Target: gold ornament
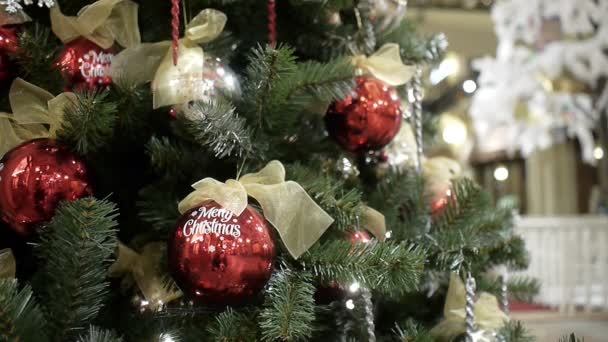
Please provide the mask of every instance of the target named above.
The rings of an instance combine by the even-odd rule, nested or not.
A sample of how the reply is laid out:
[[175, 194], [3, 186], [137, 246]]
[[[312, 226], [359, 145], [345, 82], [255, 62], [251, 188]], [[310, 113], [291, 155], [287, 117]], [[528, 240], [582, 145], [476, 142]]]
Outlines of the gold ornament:
[[277, 230], [289, 253], [297, 259], [315, 243], [334, 221], [323, 209], [319, 207], [298, 183], [291, 181], [285, 181], [285, 167], [277, 160], [269, 162], [260, 172], [243, 175], [239, 180], [231, 179], [223, 183], [211, 178], [206, 178], [192, 185], [195, 190], [179, 203], [179, 210], [182, 214], [208, 200], [214, 201], [237, 216], [241, 214], [248, 205], [248, 195], [255, 199], [261, 206], [265, 217]]

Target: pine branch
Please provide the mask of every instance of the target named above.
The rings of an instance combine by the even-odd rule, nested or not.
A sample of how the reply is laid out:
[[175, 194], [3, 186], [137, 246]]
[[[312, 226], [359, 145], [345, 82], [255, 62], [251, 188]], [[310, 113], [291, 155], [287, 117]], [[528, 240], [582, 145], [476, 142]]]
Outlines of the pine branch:
[[257, 329], [254, 317], [249, 313], [237, 311], [229, 307], [225, 311], [216, 316], [215, 322], [210, 325], [207, 329], [208, 337], [210, 341], [225, 342], [239, 342], [253, 340], [257, 333]]
[[21, 68], [23, 72], [23, 77], [30, 82], [41, 86], [51, 93], [56, 94], [63, 90], [63, 81], [60, 73], [54, 65], [56, 55], [60, 46], [58, 41], [54, 36], [49, 28], [36, 23], [35, 25], [26, 28], [19, 36], [20, 42], [20, 48], [18, 52], [12, 56]]
[[565, 336], [560, 337], [559, 342], [584, 342], [584, 338], [577, 338], [575, 334], [573, 333], [570, 334]]
[[297, 274], [286, 269], [284, 269], [273, 275], [270, 281], [264, 308], [260, 314], [260, 320], [259, 325], [262, 330], [263, 341], [287, 341], [308, 340], [312, 335], [313, 328], [312, 325], [315, 317], [314, 310], [314, 302], [313, 295], [316, 288], [312, 285], [311, 276], [307, 273], [303, 273]]
[[371, 206], [385, 215], [387, 227], [390, 227], [392, 234], [392, 239], [399, 241], [407, 239], [415, 239], [419, 238], [426, 232], [427, 224], [429, 218], [428, 211], [428, 199], [424, 192], [425, 182], [424, 178], [411, 170], [403, 172], [389, 172], [376, 187], [370, 195], [369, 201]]
[[273, 102], [276, 95], [275, 89], [276, 83], [282, 79], [286, 79], [292, 76], [296, 69], [295, 57], [291, 48], [280, 46], [275, 49], [267, 46], [266, 48], [260, 47], [253, 49], [249, 57], [249, 62], [246, 72], [246, 82], [243, 87], [244, 91], [244, 102], [251, 113], [250, 119], [256, 121], [256, 127], [262, 127], [266, 120], [265, 115], [273, 106]]
[[151, 164], [157, 174], [165, 176], [172, 179], [177, 179], [190, 178], [192, 166], [200, 164], [201, 160], [200, 154], [195, 154], [191, 147], [179, 142], [173, 141], [166, 137], [159, 137], [153, 136], [146, 145], [146, 152], [150, 159]]
[[77, 341], [80, 342], [122, 342], [122, 338], [119, 337], [111, 331], [107, 330], [104, 330], [94, 326], [89, 326], [89, 330], [86, 334], [79, 337]]
[[41, 342], [48, 341], [46, 334], [46, 322], [42, 312], [39, 307], [34, 301], [31, 287], [29, 285], [24, 287], [20, 290], [16, 280], [8, 279], [0, 279], [0, 341], [16, 342], [20, 341], [27, 342]]
[[[536, 279], [525, 277], [510, 277], [507, 284], [509, 297], [522, 301], [531, 302], [533, 297], [539, 293], [540, 289], [540, 282]], [[479, 277], [477, 285], [478, 291], [485, 291], [493, 294], [500, 297], [502, 282], [498, 279], [487, 279], [483, 277]]]
[[310, 270], [314, 275], [326, 280], [333, 280], [339, 283], [349, 283], [356, 281], [365, 287], [385, 293], [400, 294], [417, 289], [425, 262], [425, 254], [421, 248], [409, 245], [405, 242], [397, 243], [389, 241], [382, 243], [373, 242], [366, 244], [356, 244], [354, 247], [350, 241], [335, 240], [315, 245], [306, 253], [299, 260], [303, 266]]
[[183, 114], [179, 116], [180, 123], [184, 125], [187, 131], [192, 137], [194, 141], [201, 145], [209, 148], [217, 158], [224, 158], [232, 155], [241, 156], [248, 154], [253, 151], [253, 145], [251, 141], [251, 133], [247, 127], [244, 119], [239, 117], [235, 112], [235, 108], [227, 101], [219, 98], [212, 102], [196, 102], [186, 107]]
[[58, 134], [58, 138], [73, 147], [76, 152], [81, 155], [87, 155], [96, 151], [107, 144], [111, 138], [114, 132], [114, 128], [117, 118], [117, 107], [115, 103], [108, 101], [108, 92], [86, 92], [77, 94], [77, 101], [66, 108], [63, 119], [63, 124]]
[[305, 165], [299, 163], [289, 166], [288, 173], [291, 179], [295, 181], [303, 187], [311, 196], [334, 220], [333, 227], [342, 230], [350, 230], [357, 229], [364, 209], [361, 199], [362, 195], [360, 191], [354, 189], [346, 190], [344, 181], [322, 173], [319, 167], [313, 163]]
[[395, 325], [394, 333], [396, 336], [398, 341], [403, 342], [433, 342], [434, 340], [429, 331], [415, 324], [412, 320], [408, 320], [404, 326]]
[[58, 208], [54, 217], [41, 234], [40, 241], [36, 246], [37, 255], [42, 264], [34, 279], [35, 288], [43, 301], [48, 312], [49, 326], [55, 340], [62, 341], [70, 340], [83, 331], [96, 316], [103, 304], [109, 290], [109, 283], [106, 279], [111, 256], [114, 252], [116, 245], [116, 220], [117, 214], [115, 205], [105, 200], [97, 200], [93, 198], [86, 198], [71, 202], [66, 202]]
[[140, 190], [139, 197], [137, 204], [139, 217], [145, 222], [149, 224], [158, 233], [159, 237], [166, 237], [169, 232], [173, 229], [175, 224], [180, 216], [178, 209], [178, 204], [181, 199], [174, 182], [170, 180], [163, 180], [152, 184]]
[[534, 336], [530, 335], [530, 334], [521, 323], [520, 321], [510, 321], [506, 322], [505, 326], [499, 330], [498, 335], [503, 337], [504, 342], [531, 342], [536, 340]]

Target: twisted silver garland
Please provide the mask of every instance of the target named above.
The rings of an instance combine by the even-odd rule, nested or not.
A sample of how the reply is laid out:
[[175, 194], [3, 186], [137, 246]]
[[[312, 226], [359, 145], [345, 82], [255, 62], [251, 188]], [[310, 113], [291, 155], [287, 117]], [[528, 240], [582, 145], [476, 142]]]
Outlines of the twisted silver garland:
[[365, 52], [367, 54], [371, 54], [375, 51], [376, 43], [376, 38], [373, 24], [371, 18], [371, 14], [373, 7], [373, 0], [360, 0], [357, 6], [357, 10], [359, 11], [361, 17], [360, 22], [361, 29], [363, 30], [363, 40]]
[[510, 311], [509, 307], [508, 288], [507, 279], [507, 275], [505, 274], [501, 276], [500, 275], [501, 289], [501, 300], [502, 308], [505, 314], [508, 316]]
[[363, 288], [361, 292], [365, 307], [365, 318], [367, 326], [368, 338], [369, 342], [376, 342], [375, 329], [373, 306], [371, 292], [368, 288]]
[[465, 320], [466, 332], [466, 342], [474, 342], [475, 322], [474, 304], [475, 298], [476, 284], [475, 280], [470, 273], [467, 276], [465, 288], [466, 294]]
[[412, 80], [412, 88], [414, 103], [413, 101], [412, 116], [414, 121], [415, 135], [417, 147], [417, 156], [416, 169], [419, 174], [422, 170], [423, 141], [422, 116], [422, 71], [420, 66], [417, 66], [416, 69], [415, 74]]

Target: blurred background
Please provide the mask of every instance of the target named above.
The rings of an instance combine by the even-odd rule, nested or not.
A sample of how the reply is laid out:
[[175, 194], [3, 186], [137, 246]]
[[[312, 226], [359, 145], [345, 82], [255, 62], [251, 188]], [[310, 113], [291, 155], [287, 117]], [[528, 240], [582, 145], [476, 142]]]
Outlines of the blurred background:
[[607, 110], [608, 106], [608, 0], [409, 0], [407, 16], [429, 35], [443, 31], [449, 43], [448, 52], [442, 62], [426, 73], [425, 109], [435, 114], [433, 124], [439, 134], [427, 155], [448, 157], [458, 161], [464, 173], [473, 177], [493, 194], [495, 201], [512, 204], [518, 209], [517, 231], [525, 237], [531, 256], [531, 266], [524, 274], [540, 279], [543, 288], [534, 305], [512, 303], [514, 317], [523, 319], [541, 340], [554, 341], [565, 333], [576, 332], [587, 341], [608, 341], [608, 138]]

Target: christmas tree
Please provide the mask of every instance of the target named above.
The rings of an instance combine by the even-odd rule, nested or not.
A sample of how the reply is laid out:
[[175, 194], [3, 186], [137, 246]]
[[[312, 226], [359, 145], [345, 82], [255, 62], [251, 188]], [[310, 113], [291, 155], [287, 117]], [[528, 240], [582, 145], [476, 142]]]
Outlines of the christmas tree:
[[526, 268], [527, 256], [523, 241], [512, 233], [512, 207], [495, 207], [491, 198], [471, 180], [461, 177], [454, 162], [441, 158], [424, 158], [423, 142], [432, 144], [433, 116], [422, 108], [422, 70], [440, 60], [446, 44], [442, 35], [422, 37], [405, 17], [405, 2], [340, 0], [240, 1], [40, 0], [37, 8], [28, 1], [0, 1], [2, 13], [0, 74], [4, 92], [0, 122], [0, 208], [0, 341], [425, 341], [483, 337], [505, 341], [529, 341], [529, 336], [518, 322], [508, 322], [507, 290], [510, 298], [527, 299], [539, 288], [533, 280], [490, 276], [489, 271], [503, 265], [512, 270]]

